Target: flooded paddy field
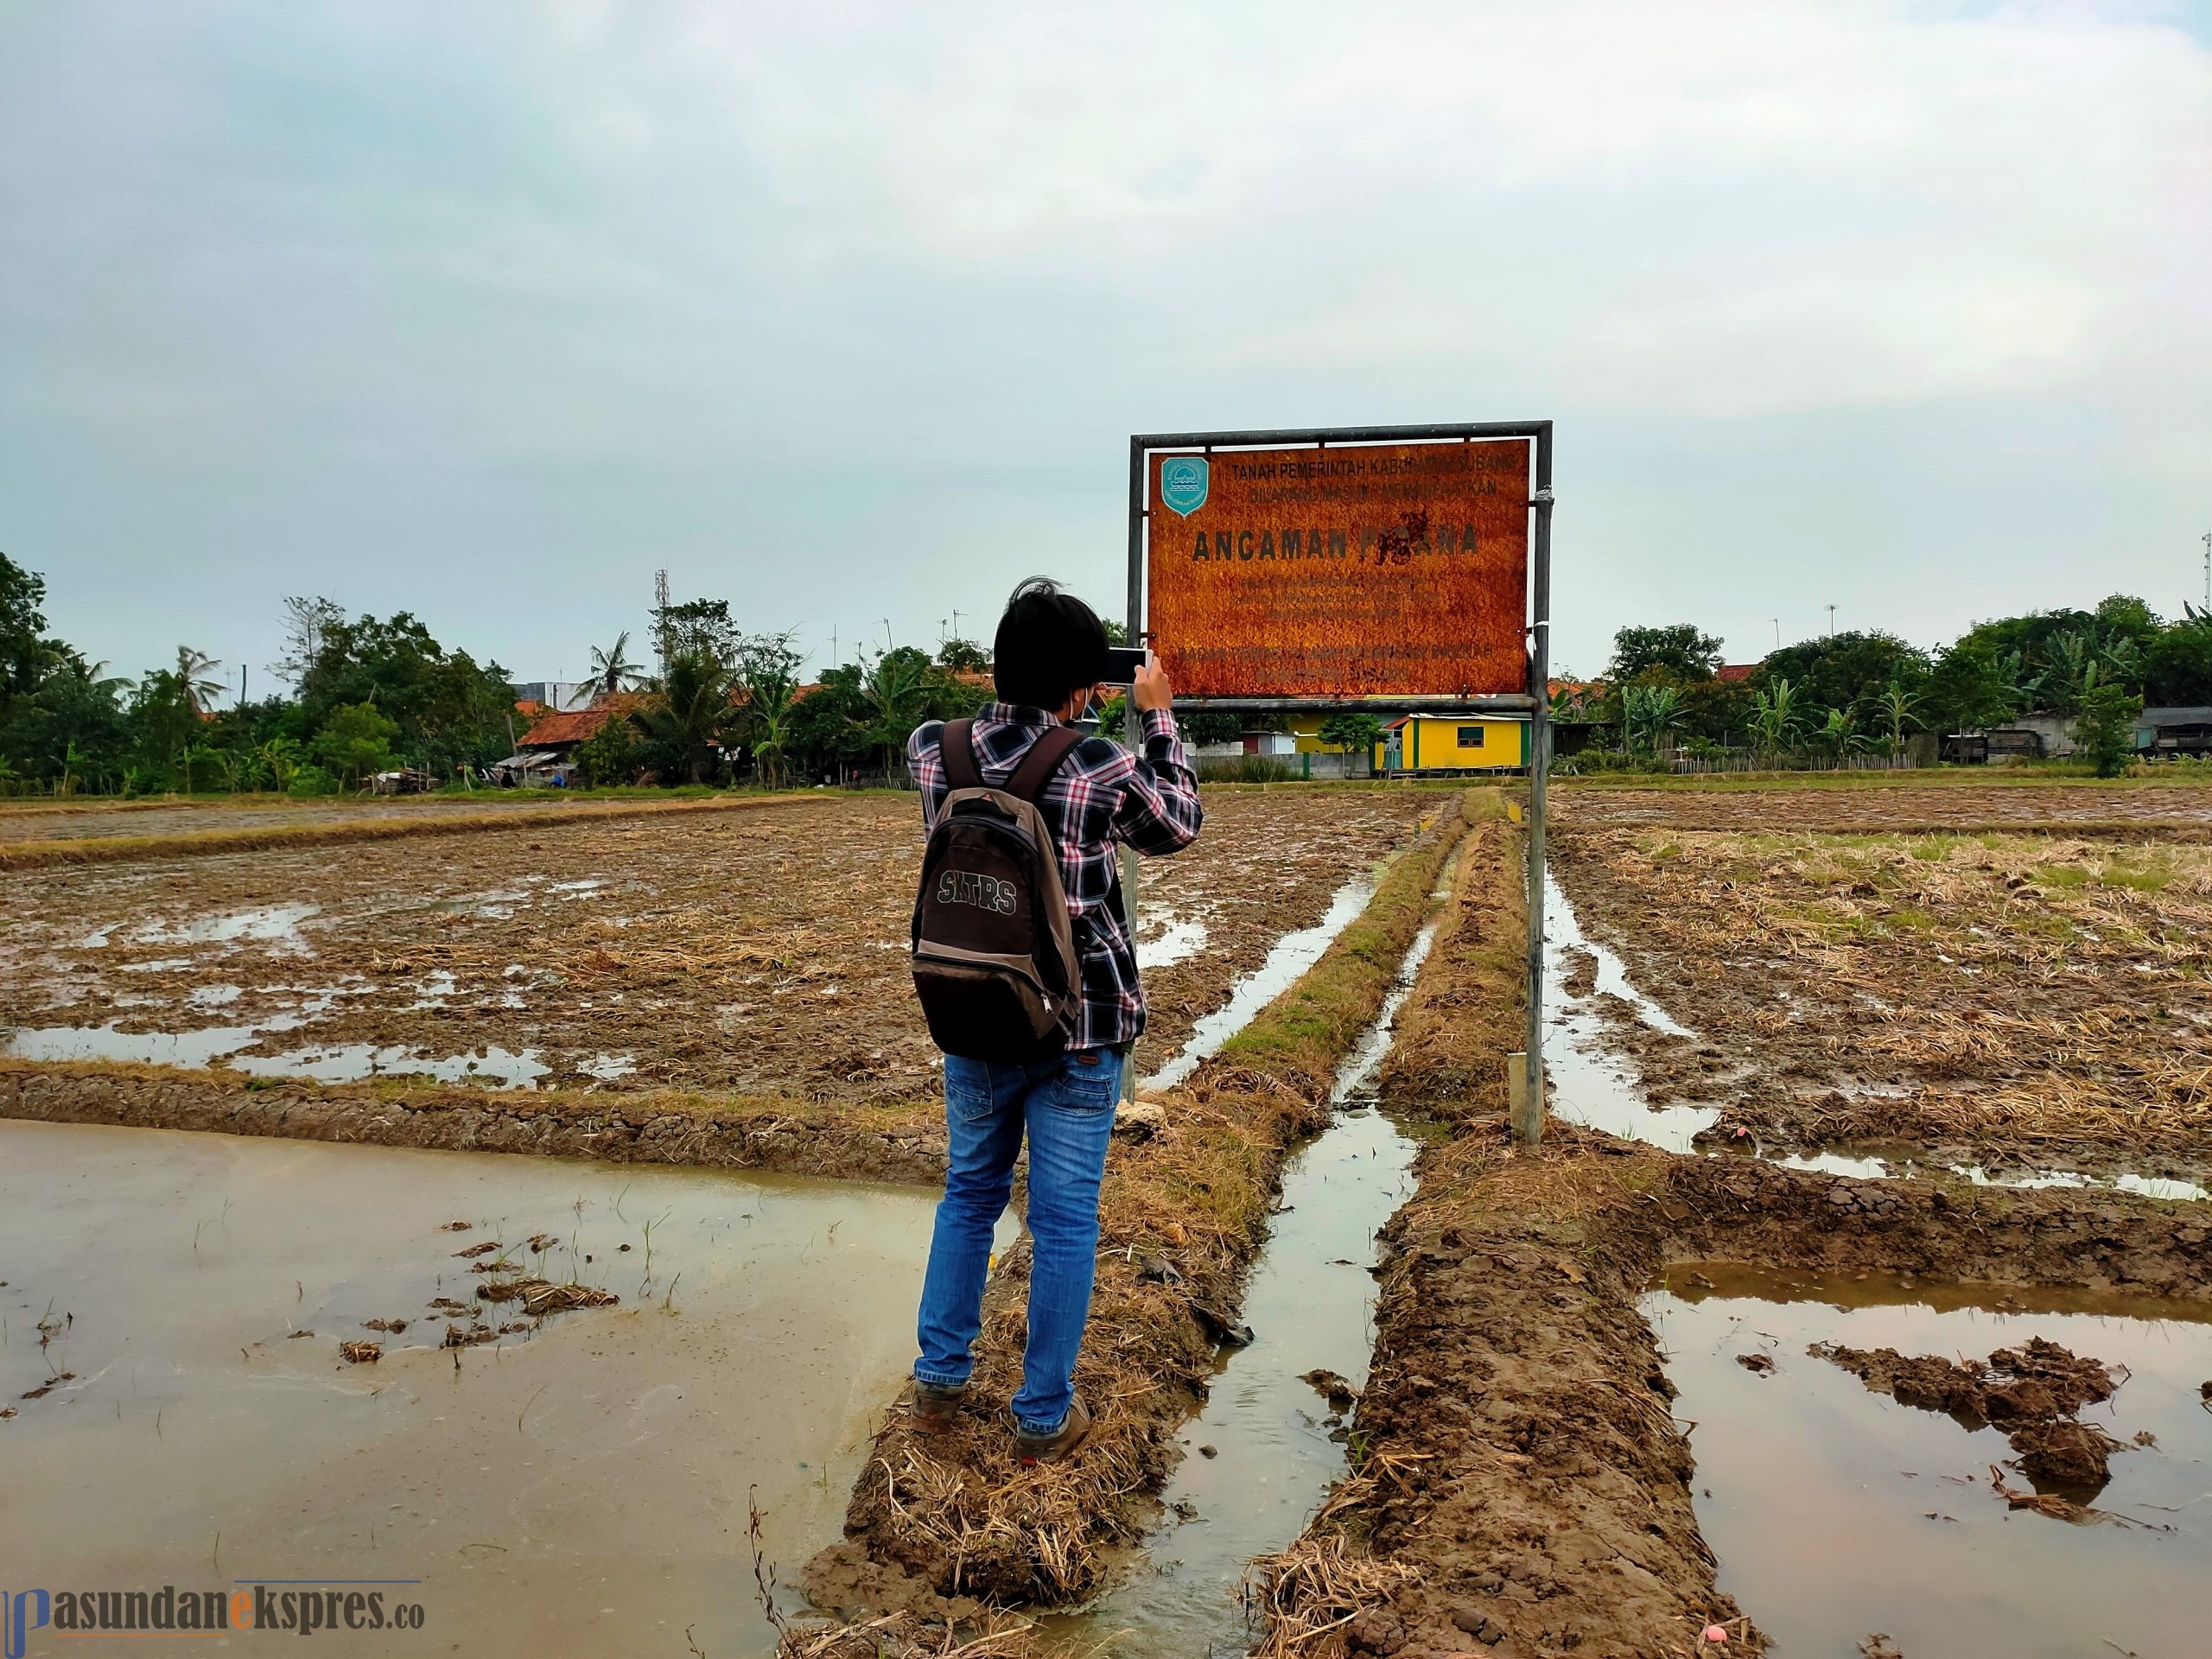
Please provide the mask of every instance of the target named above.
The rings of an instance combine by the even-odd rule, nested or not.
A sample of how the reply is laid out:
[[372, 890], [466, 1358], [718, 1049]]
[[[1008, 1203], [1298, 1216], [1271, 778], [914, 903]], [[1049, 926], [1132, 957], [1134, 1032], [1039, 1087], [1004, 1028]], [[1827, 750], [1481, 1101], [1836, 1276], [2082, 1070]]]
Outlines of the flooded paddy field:
[[[1016, 1368], [1027, 1252], [1010, 1234], [995, 1277], [969, 1411], [946, 1440], [918, 1442], [896, 1405], [927, 1200], [917, 1199], [913, 1264], [859, 1268], [888, 1285], [885, 1356], [824, 1350], [822, 1374], [857, 1379], [840, 1422], [844, 1463], [801, 1499], [760, 1481], [771, 1554], [854, 1637], [902, 1656], [913, 1622], [1061, 1611], [989, 1652], [1351, 1656], [1683, 1654], [1715, 1624], [1735, 1651], [2060, 1652], [2109, 1608], [2106, 1580], [2153, 1605], [2108, 1634], [2145, 1656], [2203, 1562], [2208, 1449], [2188, 1413], [2212, 1313], [2212, 1224], [2198, 1203], [2192, 1096], [2176, 1087], [2158, 1117], [2090, 1098], [2159, 1076], [2139, 1031], [2196, 1030], [2202, 849], [2186, 839], [1573, 827], [1563, 830], [1547, 957], [1555, 1123], [1540, 1150], [1514, 1147], [1502, 1123], [1507, 1050], [1520, 1046], [1521, 841], [1501, 802], [1442, 823], [1436, 796], [1210, 791], [1208, 839], [1192, 855], [1147, 865], [1147, 987], [1160, 1012], [1141, 1070], [1154, 1079], [1108, 1167], [1097, 1297], [1077, 1383], [1101, 1408], [1085, 1452], [1063, 1470], [1024, 1471], [1007, 1454], [999, 1411]], [[362, 848], [285, 864], [289, 892], [224, 858], [14, 877], [40, 935], [1, 933], [33, 984], [10, 994], [104, 1017], [22, 1020], [20, 1058], [73, 1030], [203, 1046], [207, 1057], [251, 1070], [339, 1038], [424, 1064], [474, 1058], [487, 1102], [550, 1103], [762, 1086], [853, 1121], [913, 1112], [935, 1095], [899, 956], [915, 846], [911, 801], [854, 800], [783, 821], [567, 826]], [[544, 1364], [590, 1332], [683, 1325], [691, 1281], [655, 1224], [650, 1276], [639, 1235], [609, 1229], [635, 1289], [594, 1279], [601, 1255], [592, 1165], [500, 1160], [535, 1171], [532, 1197], [498, 1206], [424, 1198], [424, 1224], [387, 1249], [349, 1206], [332, 1244], [384, 1263], [366, 1290], [270, 1270], [254, 1305], [197, 1338], [203, 1369], [244, 1349], [238, 1370], [323, 1402], [385, 1380]], [[412, 1328], [348, 1367], [323, 1344], [341, 1319], [390, 1319], [408, 1274], [429, 1315], [474, 1260], [471, 1236], [564, 1269], [586, 1198], [579, 1281], [623, 1300], [542, 1322], [488, 1316], [491, 1340], [414, 1347]], [[2001, 1357], [2055, 1345], [2117, 1382], [2026, 1446], [2018, 1425], [1917, 1408], [1882, 1353], [1974, 1367], [1974, 1400], [2019, 1381]], [[706, 1653], [760, 1652], [741, 1510], [702, 1506], [721, 1527], [728, 1583], [693, 1573], [685, 1552], [609, 1557], [663, 1572]], [[527, 1448], [539, 1373], [448, 1431], [424, 1429], [445, 1473], [467, 1473], [468, 1437], [514, 1433]], [[1877, 1156], [1824, 1116], [1809, 1134], [1750, 1116], [1770, 1100], [1836, 1097], [1891, 1131]], [[202, 1253], [226, 1224], [216, 1187], [188, 1187], [163, 1249]], [[2044, 1490], [2045, 1456], [2103, 1451], [2109, 1479]], [[92, 1373], [64, 1359], [1, 1428], [33, 1418]], [[732, 1304], [713, 1324], [725, 1349], [779, 1330], [773, 1314]], [[1907, 1521], [1945, 1535], [1881, 1582]], [[664, 1201], [707, 1251], [728, 1216]], [[2052, 1584], [2072, 1584], [2071, 1621], [2038, 1616]], [[93, 902], [67, 923], [45, 900], [59, 888]], [[590, 1593], [559, 1586], [546, 1604], [577, 1618]], [[2137, 986], [2164, 1024], [2122, 1025]], [[759, 1024], [724, 1024], [733, 1004], [763, 1009]], [[222, 902], [186, 904], [207, 872]]]
[[[1300, 1543], [1265, 1566], [1270, 1654], [1465, 1652], [1464, 1637], [1504, 1654], [1688, 1653], [1717, 1624], [1734, 1651], [1851, 1653], [1878, 1630], [1923, 1656], [2075, 1652], [2089, 1622], [2145, 1654], [2175, 1652], [2204, 1569], [2203, 1509], [2212, 1503], [2212, 1423], [2200, 1395], [2212, 1372], [2212, 1248], [2192, 1206], [2115, 1196], [1853, 1180], [1757, 1160], [1669, 1154], [1561, 1125], [1534, 1155], [1476, 1126], [1421, 1155], [1416, 1195], [1389, 1225], [1370, 1379], [1351, 1421], [1360, 1457]], [[1889, 1348], [1965, 1373], [1984, 1419], [1924, 1412], [1867, 1357]], [[2042, 1343], [2094, 1364], [2106, 1391], [2007, 1411], [1993, 1402], [2068, 1370]], [[2011, 1639], [2049, 1603], [2050, 1585], [2065, 1586], [2072, 1609], [2043, 1647]], [[2082, 1453], [2109, 1455], [2109, 1484], [2075, 1478]], [[1913, 1564], [1885, 1577], [1894, 1551]]]
[[[848, 1489], [912, 1355], [912, 1302], [928, 1242], [933, 1197], [926, 1190], [126, 1129], [0, 1122], [0, 1465], [7, 1470], [11, 1583], [107, 1586], [313, 1579], [408, 1580], [434, 1650], [516, 1656], [578, 1651], [757, 1656], [774, 1651], [752, 1592], [747, 1501], [759, 1503], [770, 1554], [796, 1561], [835, 1536]], [[613, 1303], [531, 1317], [528, 1299], [484, 1300], [480, 1287], [532, 1279], [613, 1294]], [[391, 1652], [395, 1637], [331, 1630], [315, 1643], [334, 1653]], [[378, 1344], [375, 1359], [348, 1363], [341, 1343]]]
[[[1566, 994], [1584, 998], [1644, 1105], [1666, 1109], [1668, 1137], [1687, 1128], [1703, 1144], [1758, 1144], [1777, 1152], [1869, 1143], [1991, 1174], [2055, 1167], [2088, 1174], [2178, 1180], [2172, 1192], [2200, 1191], [2212, 1158], [2212, 847], [2168, 840], [2088, 840], [2056, 835], [1840, 836], [1810, 832], [1583, 829], [1561, 834], [1554, 866], [1571, 908], [1558, 929], [1590, 936], [1560, 940]], [[1598, 982], [1606, 963], [1622, 963], [1641, 992]]]
[[[23, 871], [0, 875], [10, 901], [0, 936], [0, 1021], [14, 1028], [3, 1053], [18, 1059], [222, 1065], [254, 1077], [336, 1082], [392, 1076], [492, 1086], [738, 1090], [820, 1101], [914, 1101], [934, 1094], [935, 1056], [913, 1003], [904, 957], [920, 836], [912, 796], [861, 796], [783, 809], [521, 825], [436, 838]], [[1140, 1065], [1168, 1058], [1286, 934], [1321, 921], [1340, 887], [1405, 837], [1440, 798], [1426, 791], [1209, 791], [1207, 834], [1185, 855], [1147, 865], [1141, 936], [1154, 1020]]]
[[[2212, 1307], [2091, 1293], [2004, 1293], [1947, 1285], [1903, 1287], [1893, 1277], [1747, 1271], [1717, 1264], [1677, 1264], [1642, 1304], [1662, 1343], [1677, 1419], [1694, 1425], [1695, 1507], [1704, 1537], [1719, 1559], [1719, 1580], [1783, 1654], [1890, 1653], [2041, 1659], [2108, 1651], [2172, 1659], [2203, 1651], [2204, 1589], [2212, 1578]], [[2060, 1382], [2071, 1370], [2086, 1376], [2086, 1400]], [[2082, 1467], [2053, 1458], [2053, 1442]], [[1904, 1382], [1885, 1374], [1908, 1361]]]

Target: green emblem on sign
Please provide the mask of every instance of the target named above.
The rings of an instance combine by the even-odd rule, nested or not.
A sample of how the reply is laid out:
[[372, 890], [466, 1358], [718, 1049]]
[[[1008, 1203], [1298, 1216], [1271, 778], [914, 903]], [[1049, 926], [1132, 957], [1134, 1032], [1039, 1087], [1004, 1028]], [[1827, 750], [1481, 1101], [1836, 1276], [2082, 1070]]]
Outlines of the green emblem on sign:
[[1160, 475], [1160, 496], [1164, 504], [1179, 515], [1186, 517], [1204, 504], [1208, 493], [1210, 470], [1208, 460], [1198, 456], [1174, 456], [1163, 461]]

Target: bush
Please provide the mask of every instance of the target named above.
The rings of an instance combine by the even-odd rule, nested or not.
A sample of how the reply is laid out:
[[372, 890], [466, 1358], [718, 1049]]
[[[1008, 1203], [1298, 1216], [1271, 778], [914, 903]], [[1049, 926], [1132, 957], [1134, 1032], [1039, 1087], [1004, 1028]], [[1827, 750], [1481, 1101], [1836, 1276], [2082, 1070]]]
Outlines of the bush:
[[290, 796], [303, 798], [327, 796], [340, 792], [340, 780], [320, 766], [308, 765], [299, 768], [292, 775], [285, 792]]
[[2133, 732], [2135, 721], [2143, 707], [2142, 699], [2118, 683], [2107, 682], [2092, 688], [2082, 699], [2082, 709], [2075, 722], [2075, 735], [2100, 779], [2119, 777], [2135, 755]]
[[1301, 772], [1281, 756], [1248, 754], [1235, 758], [1198, 761], [1195, 771], [1201, 782], [1267, 784], [1300, 780]]
[[396, 763], [391, 746], [398, 731], [397, 724], [383, 715], [373, 704], [365, 702], [340, 707], [334, 711], [309, 746], [313, 754], [323, 766], [349, 781], [357, 781], [365, 774], [392, 769]]
[[629, 720], [620, 716], [610, 719], [574, 753], [575, 768], [586, 785], [594, 787], [632, 784], [649, 762], [645, 747]]

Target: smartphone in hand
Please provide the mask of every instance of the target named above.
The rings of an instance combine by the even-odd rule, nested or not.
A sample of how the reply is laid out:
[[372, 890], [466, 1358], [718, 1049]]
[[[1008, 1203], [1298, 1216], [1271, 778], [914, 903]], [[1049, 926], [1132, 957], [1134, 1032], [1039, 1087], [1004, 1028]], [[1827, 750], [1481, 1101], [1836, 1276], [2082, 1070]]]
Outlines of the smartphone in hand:
[[1108, 651], [1108, 668], [1102, 683], [1119, 686], [1134, 685], [1139, 669], [1147, 664], [1150, 659], [1148, 649], [1142, 647], [1109, 647]]

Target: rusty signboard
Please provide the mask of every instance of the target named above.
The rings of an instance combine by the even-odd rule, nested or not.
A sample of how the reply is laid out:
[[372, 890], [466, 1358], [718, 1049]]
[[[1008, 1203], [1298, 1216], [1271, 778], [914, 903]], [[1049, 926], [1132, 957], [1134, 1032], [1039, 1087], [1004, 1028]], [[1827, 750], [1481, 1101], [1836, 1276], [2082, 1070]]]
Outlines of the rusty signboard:
[[1524, 694], [1530, 682], [1527, 646], [1530, 443], [1525, 440], [1360, 444], [1148, 454], [1145, 627], [1179, 696], [1317, 699]]
[[[1543, 881], [1548, 761], [1548, 683], [1554, 429], [1550, 421], [1437, 425], [1196, 432], [1132, 435], [1128, 489], [1128, 631], [1149, 642], [1173, 681], [1178, 710], [1194, 705], [1251, 712], [1363, 707], [1384, 714], [1442, 708], [1519, 715], [1528, 721], [1526, 1048], [1512, 1060], [1516, 1135], [1533, 1144], [1543, 1122]], [[1134, 853], [1124, 853], [1123, 892], [1134, 929], [1137, 872]], [[1132, 708], [1130, 742], [1141, 739]]]

